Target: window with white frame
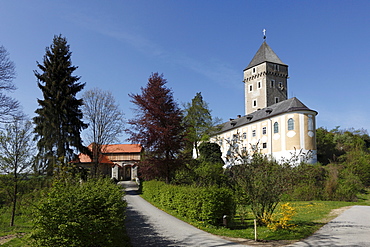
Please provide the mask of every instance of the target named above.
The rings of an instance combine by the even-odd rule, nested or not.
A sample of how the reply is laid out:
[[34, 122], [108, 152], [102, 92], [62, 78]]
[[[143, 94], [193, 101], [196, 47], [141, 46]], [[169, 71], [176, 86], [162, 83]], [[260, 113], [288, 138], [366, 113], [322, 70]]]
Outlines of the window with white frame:
[[267, 148], [267, 143], [263, 143], [262, 147], [263, 149]]
[[244, 138], [242, 139], [247, 139], [247, 133], [245, 131], [242, 136]]
[[291, 118], [289, 118], [288, 121], [288, 130], [294, 130], [294, 120]]
[[255, 100], [257, 99], [253, 100], [253, 107], [257, 107], [257, 100]]
[[256, 137], [256, 130], [252, 130], [252, 137]]
[[278, 133], [279, 131], [279, 126], [278, 122], [275, 122], [274, 125], [274, 133]]
[[310, 131], [314, 130], [314, 128], [313, 125], [314, 127], [312, 115], [309, 115], [308, 118], [308, 130]]
[[258, 89], [262, 88], [261, 87], [261, 81], [260, 81], [256, 84], [258, 85]]
[[262, 129], [262, 134], [265, 135], [267, 134], [267, 129], [268, 128], [264, 127]]
[[253, 85], [249, 85], [249, 90], [250, 92], [253, 91]]

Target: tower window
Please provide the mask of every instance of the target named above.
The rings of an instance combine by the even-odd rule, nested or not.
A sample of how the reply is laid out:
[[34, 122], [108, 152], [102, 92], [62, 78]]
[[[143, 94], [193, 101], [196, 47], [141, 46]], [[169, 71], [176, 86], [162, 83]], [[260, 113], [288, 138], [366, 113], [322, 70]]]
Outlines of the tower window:
[[265, 135], [266, 135], [267, 131], [267, 129], [268, 128], [264, 127], [262, 129], [262, 134]]
[[258, 84], [258, 88], [261, 88], [261, 82], [259, 80]]
[[257, 73], [256, 72], [256, 68], [253, 68], [252, 71], [253, 74]]
[[279, 131], [279, 126], [278, 122], [275, 122], [273, 128], [274, 126], [274, 133], [278, 133]]
[[288, 118], [288, 130], [294, 130], [294, 121], [291, 117], [289, 120]]
[[276, 81], [272, 80], [270, 82], [270, 87], [273, 88], [275, 87], [275, 82]]
[[279, 102], [279, 98], [277, 97], [275, 97], [275, 103], [278, 103]]
[[257, 107], [257, 100], [253, 100], [253, 107]]
[[251, 85], [249, 85], [249, 90], [250, 92], [253, 91], [253, 86]]
[[282, 91], [283, 87], [283, 83], [281, 82], [279, 82], [279, 87]]

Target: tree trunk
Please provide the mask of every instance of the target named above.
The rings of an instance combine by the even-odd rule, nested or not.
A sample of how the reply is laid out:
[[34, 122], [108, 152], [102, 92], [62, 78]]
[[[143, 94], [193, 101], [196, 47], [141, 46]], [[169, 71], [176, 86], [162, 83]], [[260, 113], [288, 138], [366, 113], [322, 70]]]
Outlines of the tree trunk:
[[13, 200], [13, 205], [12, 209], [11, 216], [10, 226], [14, 226], [15, 213], [16, 209], [17, 196], [17, 192], [18, 188], [17, 180], [16, 177], [14, 183]]

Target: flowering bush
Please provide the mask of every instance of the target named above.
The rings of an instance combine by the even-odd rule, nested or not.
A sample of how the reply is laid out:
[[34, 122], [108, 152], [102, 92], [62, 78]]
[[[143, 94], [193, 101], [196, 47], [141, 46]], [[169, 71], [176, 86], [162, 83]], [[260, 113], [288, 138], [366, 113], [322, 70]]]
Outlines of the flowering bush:
[[281, 229], [289, 229], [294, 227], [295, 226], [294, 224], [290, 224], [289, 222], [296, 213], [296, 209], [289, 204], [291, 203], [280, 204], [280, 213], [274, 214], [269, 222], [264, 222], [266, 223], [268, 228], [275, 231]]

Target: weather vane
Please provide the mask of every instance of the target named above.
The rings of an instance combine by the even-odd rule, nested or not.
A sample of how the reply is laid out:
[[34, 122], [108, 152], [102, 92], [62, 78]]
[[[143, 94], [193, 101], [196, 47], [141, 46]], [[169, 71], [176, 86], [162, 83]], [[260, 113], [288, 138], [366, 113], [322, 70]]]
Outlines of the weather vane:
[[266, 29], [263, 29], [263, 36], [264, 34], [263, 39], [266, 40]]

